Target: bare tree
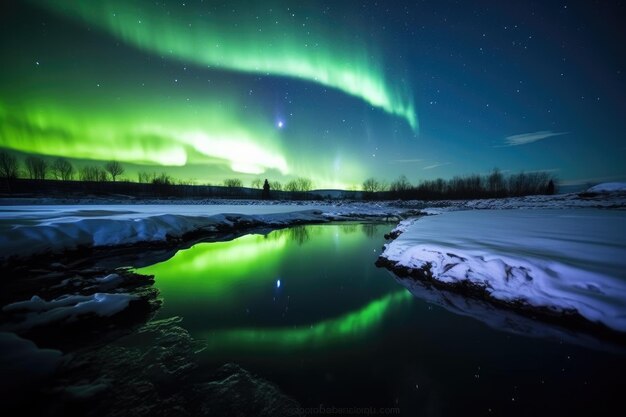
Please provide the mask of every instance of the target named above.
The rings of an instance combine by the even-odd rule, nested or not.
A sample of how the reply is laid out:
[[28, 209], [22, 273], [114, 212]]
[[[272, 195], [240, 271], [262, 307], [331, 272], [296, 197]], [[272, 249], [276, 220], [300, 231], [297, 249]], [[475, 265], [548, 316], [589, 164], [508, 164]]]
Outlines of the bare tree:
[[2, 150], [4, 151], [0, 151], [0, 176], [5, 179], [10, 180], [17, 178], [18, 174], [18, 163], [17, 158], [6, 151]]
[[390, 186], [390, 191], [397, 192], [405, 192], [411, 189], [412, 187], [410, 183], [405, 175], [401, 175], [398, 179], [392, 182]]
[[498, 168], [494, 168], [492, 172], [487, 178], [487, 185], [489, 194], [493, 197], [498, 197], [506, 195], [506, 185], [504, 177]]
[[285, 184], [284, 190], [290, 192], [294, 192], [298, 191], [298, 185], [296, 180], [291, 180]]
[[105, 170], [109, 173], [111, 177], [113, 182], [115, 182], [117, 177], [118, 176], [124, 173], [125, 170], [123, 166], [117, 161], [111, 161], [105, 164]]
[[304, 192], [309, 191], [313, 188], [313, 184], [311, 180], [307, 178], [301, 177], [296, 180], [298, 185], [298, 190]]
[[97, 166], [84, 166], [80, 171], [79, 176], [80, 180], [85, 181], [107, 181], [107, 173], [101, 168]]
[[173, 180], [175, 179], [165, 173], [161, 173], [158, 177], [155, 173], [154, 176], [151, 182], [155, 185], [162, 186], [166, 186], [173, 185], [175, 181]]
[[48, 170], [48, 166], [47, 162], [43, 159], [39, 157], [34, 156], [30, 156], [26, 158], [25, 163], [28, 175], [30, 179], [43, 180], [45, 179]]
[[30, 156], [25, 159], [26, 174], [27, 173], [29, 179], [35, 179], [36, 163], [36, 158], [31, 156]]
[[283, 187], [281, 183], [278, 181], [273, 181], [269, 183], [272, 190], [278, 191], [282, 191]]
[[143, 172], [139, 172], [137, 173], [138, 177], [138, 182], [141, 183], [152, 183], [157, 176], [157, 174], [153, 172], [154, 173]]
[[97, 181], [98, 174], [98, 170], [97, 167], [89, 166], [83, 166], [80, 170], [79, 175], [79, 179], [82, 181]]
[[363, 192], [363, 197], [366, 199], [372, 199], [376, 197], [377, 192], [385, 191], [387, 185], [383, 183], [372, 177], [370, 177], [364, 181], [362, 186]]
[[374, 178], [367, 178], [363, 183], [363, 191], [367, 193], [372, 193], [382, 191], [384, 190], [383, 184]]
[[306, 192], [311, 190], [313, 185], [311, 179], [300, 177], [295, 179], [288, 182], [284, 187], [285, 191], [294, 192]]
[[263, 182], [261, 179], [257, 178], [258, 179], [254, 179], [251, 183], [251, 188], [260, 189], [262, 188]]
[[59, 180], [68, 181], [72, 179], [74, 171], [74, 169], [70, 162], [63, 158], [57, 158], [53, 163], [51, 167], [51, 172], [55, 179]]
[[223, 183], [224, 185], [225, 186], [231, 188], [238, 187], [242, 187], [243, 185], [242, 181], [240, 179], [234, 178], [230, 178], [232, 179], [225, 179]]

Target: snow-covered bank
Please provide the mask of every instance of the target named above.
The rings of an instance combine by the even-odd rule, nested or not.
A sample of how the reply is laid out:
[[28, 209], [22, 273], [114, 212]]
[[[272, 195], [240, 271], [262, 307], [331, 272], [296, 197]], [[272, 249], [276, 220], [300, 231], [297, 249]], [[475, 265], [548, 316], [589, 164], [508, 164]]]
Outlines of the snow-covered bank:
[[65, 251], [83, 247], [126, 245], [141, 242], [157, 242], [180, 237], [193, 232], [208, 232], [254, 226], [284, 226], [292, 224], [354, 218], [397, 216], [407, 210], [392, 207], [387, 204], [367, 203], [340, 204], [319, 204], [300, 205], [292, 204], [218, 205], [144, 205], [6, 206], [0, 207], [0, 259], [15, 257], [25, 257], [40, 253]]
[[614, 210], [576, 209], [572, 210], [500, 210], [458, 211], [424, 217], [406, 227], [404, 233], [387, 245], [381, 257], [393, 266], [413, 275], [431, 278], [445, 284], [478, 287], [495, 300], [564, 312], [576, 312], [591, 322], [601, 323], [615, 330], [626, 331], [626, 212]]
[[626, 192], [596, 192], [585, 195], [573, 194], [545, 195], [537, 195], [522, 197], [494, 198], [465, 200], [412, 201], [403, 202], [398, 204], [406, 208], [418, 208], [427, 214], [438, 214], [443, 212], [463, 210], [486, 210], [521, 209], [562, 209], [587, 208], [626, 209]]
[[[604, 192], [594, 196], [584, 198], [576, 194], [548, 196], [533, 196], [514, 198], [450, 201], [364, 202], [329, 201], [270, 201], [248, 200], [154, 200], [147, 204], [148, 200], [130, 201], [122, 205], [122, 200], [76, 200], [82, 204], [64, 205], [53, 199], [43, 200], [37, 205], [31, 200], [7, 199], [1, 200], [0, 213], [0, 261], [10, 258], [23, 258], [41, 253], [58, 252], [84, 247], [126, 245], [142, 242], [161, 242], [171, 238], [179, 238], [193, 232], [208, 232], [220, 230], [231, 230], [253, 226], [286, 226], [299, 223], [311, 223], [350, 218], [361, 219], [374, 216], [385, 218], [401, 216], [409, 211], [431, 214], [463, 210], [510, 209], [619, 208], [626, 209], [626, 194], [618, 192]], [[603, 188], [613, 190], [621, 188], [610, 184]], [[34, 205], [19, 205], [30, 201]], [[104, 201], [108, 204], [88, 204]]]
[[586, 192], [589, 193], [626, 193], [626, 183], [613, 182], [611, 183], [603, 183], [589, 188]]
[[37, 296], [33, 296], [30, 300], [20, 301], [2, 307], [3, 312], [21, 315], [21, 320], [17, 323], [3, 324], [2, 329], [13, 331], [18, 331], [57, 322], [72, 322], [78, 320], [79, 316], [92, 315], [103, 317], [110, 317], [126, 309], [131, 301], [138, 300], [138, 296], [127, 294], [97, 293], [90, 295], [66, 295], [50, 301], [46, 301]]
[[[393, 229], [387, 234], [385, 236], [386, 239], [393, 239], [397, 238], [400, 234], [404, 233], [409, 227], [419, 219], [418, 217], [412, 217], [407, 219], [403, 220]], [[422, 211], [425, 215], [430, 215], [431, 213], [426, 212]]]

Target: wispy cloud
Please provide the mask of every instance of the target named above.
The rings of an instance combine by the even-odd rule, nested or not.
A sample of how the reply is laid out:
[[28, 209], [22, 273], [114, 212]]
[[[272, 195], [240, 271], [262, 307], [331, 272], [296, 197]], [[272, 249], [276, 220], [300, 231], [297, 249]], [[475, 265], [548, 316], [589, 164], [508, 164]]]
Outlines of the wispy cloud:
[[437, 168], [442, 166], [449, 165], [452, 163], [450, 162], [445, 162], [443, 163], [435, 163], [422, 168], [424, 169], [422, 170], [429, 170]]
[[567, 134], [570, 132], [554, 132], [549, 130], [545, 130], [514, 135], [506, 137], [504, 141], [504, 145], [497, 146], [502, 147], [516, 146], [528, 144], [536, 142], [550, 137]]
[[542, 169], [527, 171], [523, 171], [523, 172], [531, 174], [534, 173], [550, 173], [559, 172], [560, 170], [560, 168], [550, 168], [548, 169]]
[[390, 162], [397, 163], [414, 163], [423, 162], [424, 160], [420, 158], [415, 158], [417, 159], [399, 159], [393, 160]]

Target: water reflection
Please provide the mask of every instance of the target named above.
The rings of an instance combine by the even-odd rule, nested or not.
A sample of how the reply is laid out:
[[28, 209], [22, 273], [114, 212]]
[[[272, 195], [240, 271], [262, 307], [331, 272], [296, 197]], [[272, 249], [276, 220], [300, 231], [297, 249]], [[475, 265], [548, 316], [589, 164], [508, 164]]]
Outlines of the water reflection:
[[397, 308], [413, 299], [410, 292], [401, 290], [387, 295], [368, 304], [362, 308], [339, 317], [311, 324], [282, 328], [236, 329], [205, 333], [203, 338], [208, 344], [208, 349], [223, 350], [228, 349], [247, 350], [294, 349], [303, 347], [309, 349], [328, 346], [337, 343], [351, 342], [353, 339], [365, 336], [379, 325], [385, 317], [393, 312]]
[[196, 296], [200, 294], [210, 298], [206, 300], [236, 295], [232, 292], [241, 284], [252, 276], [262, 276], [264, 272], [272, 271], [280, 261], [280, 255], [289, 241], [289, 234], [271, 233], [267, 235], [246, 235], [230, 241], [198, 244], [188, 249], [179, 251], [171, 258], [166, 261], [135, 270], [141, 274], [154, 275], [159, 281], [159, 287], [162, 292], [175, 285], [177, 294], [184, 296], [186, 291]]
[[373, 238], [376, 234], [378, 230], [379, 225], [372, 223], [366, 223], [361, 225], [361, 228], [366, 237], [371, 238]]
[[[587, 346], [594, 343], [581, 343], [585, 336], [573, 334], [461, 296], [410, 285], [410, 281], [390, 279], [388, 271], [374, 266], [386, 234], [394, 225], [359, 224], [337, 225], [330, 224], [277, 230], [265, 235], [249, 235], [226, 242], [202, 243], [180, 251], [167, 261], [138, 270], [153, 275], [164, 302], [156, 318], [183, 317], [182, 326], [207, 345], [202, 354], [202, 366], [212, 369], [226, 362], [235, 362], [281, 386], [303, 404], [375, 405], [400, 404], [405, 415], [440, 415], [479, 414], [490, 408], [504, 414], [514, 414], [523, 409], [535, 411], [553, 403], [554, 414], [560, 414], [563, 402], [554, 403], [553, 398], [563, 398], [584, 386], [586, 396], [569, 396], [569, 410], [577, 410], [584, 400], [603, 405], [608, 393], [618, 393], [624, 369], [623, 357], [594, 351], [566, 343], [554, 343], [545, 337]], [[525, 387], [525, 395], [516, 396], [512, 405], [511, 387]], [[448, 408], [433, 411], [429, 405], [437, 403]]]
[[138, 269], [138, 273], [154, 275], [157, 286], [165, 302], [159, 313], [160, 317], [182, 315], [189, 330], [260, 329], [290, 325], [311, 327], [311, 323], [326, 323], [322, 328], [337, 329], [330, 321], [338, 317], [354, 317], [349, 314], [399, 289], [394, 282], [385, 277], [385, 272], [372, 268], [385, 233], [389, 227], [379, 229], [376, 225], [368, 225], [368, 233], [380, 233], [375, 238], [367, 239], [361, 231], [364, 225], [355, 223], [300, 226], [276, 230], [264, 235], [248, 235], [224, 242], [199, 243], [188, 249], [182, 249], [168, 260]]
[[311, 239], [311, 231], [309, 226], [296, 226], [288, 228], [285, 229], [277, 230], [271, 233], [270, 236], [285, 237], [291, 242], [298, 243], [296, 244], [301, 245], [307, 242]]
[[[392, 311], [392, 306], [406, 299], [397, 295], [397, 284], [389, 278], [388, 273], [372, 266], [389, 225], [348, 223], [332, 225], [300, 226], [277, 230], [264, 235], [247, 235], [225, 242], [200, 243], [179, 251], [168, 260], [136, 270], [140, 273], [154, 275], [164, 301], [160, 316], [183, 315], [190, 330], [204, 335], [209, 332], [214, 335], [211, 346], [238, 346], [242, 349], [253, 346], [292, 348], [300, 346], [319, 346], [336, 342], [342, 337], [350, 338], [365, 333]], [[399, 283], [407, 288], [415, 297], [428, 303], [441, 306], [450, 312], [478, 320], [499, 331], [527, 336], [562, 340], [596, 349], [614, 349], [591, 336], [534, 320], [507, 310], [498, 309], [487, 303], [421, 285], [414, 280], [398, 279]]]
[[[228, 242], [200, 243], [180, 251], [167, 261], [139, 270], [154, 275], [163, 303], [156, 318], [182, 317], [182, 326], [206, 346], [199, 355], [201, 368], [212, 369], [226, 362], [234, 362], [274, 382], [303, 404], [376, 405], [400, 404], [405, 415], [444, 415], [479, 414], [491, 409], [506, 415], [528, 410], [545, 415], [545, 405], [552, 405], [552, 414], [563, 414], [564, 403], [574, 412], [586, 403], [604, 404], [607, 398], [619, 399], [620, 382], [625, 372], [623, 356], [589, 350], [579, 345], [597, 347], [608, 346], [591, 338], [537, 322], [475, 300], [390, 278], [388, 271], [374, 266], [386, 234], [394, 225], [362, 224], [329, 224], [276, 230], [266, 235], [248, 235]], [[512, 401], [511, 387], [523, 387], [523, 392]], [[566, 396], [585, 387], [585, 395]], [[568, 398], [568, 402], [554, 402], [554, 398]], [[573, 343], [555, 343], [547, 338]]]
[[556, 325], [527, 317], [510, 310], [496, 307], [492, 304], [482, 300], [465, 296], [449, 291], [437, 289], [432, 286], [410, 278], [399, 278], [394, 276], [399, 283], [410, 291], [415, 297], [433, 305], [437, 305], [452, 313], [477, 320], [497, 331], [529, 337], [550, 339], [577, 345], [596, 350], [616, 352], [626, 352], [625, 347], [602, 340], [590, 334], [572, 330]]
[[340, 226], [342, 233], [347, 234], [349, 234], [357, 232], [359, 228], [359, 226], [363, 226], [352, 223], [347, 223], [349, 224], [343, 224]]

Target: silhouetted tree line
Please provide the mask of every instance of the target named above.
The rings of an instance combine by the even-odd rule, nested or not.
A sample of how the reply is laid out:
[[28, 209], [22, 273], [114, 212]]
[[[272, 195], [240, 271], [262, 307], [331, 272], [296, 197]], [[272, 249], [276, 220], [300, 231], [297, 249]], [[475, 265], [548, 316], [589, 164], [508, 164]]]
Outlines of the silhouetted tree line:
[[0, 154], [0, 174], [3, 179], [10, 180], [16, 179], [18, 177], [19, 173], [17, 158], [5, 151], [1, 151]]
[[284, 185], [280, 182], [258, 179], [253, 180], [250, 188], [244, 187], [241, 178], [227, 178], [219, 186], [203, 185], [195, 185], [193, 180], [178, 180], [168, 174], [142, 171], [138, 172], [136, 183], [121, 177], [125, 172], [124, 166], [119, 161], [110, 161], [103, 164], [82, 164], [77, 168], [65, 158], [47, 159], [37, 156], [27, 156], [21, 164], [15, 155], [5, 150], [0, 150], [0, 181], [0, 191], [36, 193], [93, 193], [97, 194], [116, 193], [126, 193], [136, 195], [191, 197], [218, 197], [241, 198], [310, 199], [322, 198], [320, 196], [309, 194], [313, 187], [312, 180], [302, 177], [294, 179]]
[[223, 185], [228, 188], [239, 188], [243, 187], [243, 184], [241, 180], [236, 178], [228, 178], [230, 179], [226, 179], [223, 181]]
[[290, 192], [307, 192], [312, 190], [313, 186], [312, 181], [307, 178], [300, 177], [290, 181], [285, 185], [284, 190]]
[[[260, 179], [261, 178], [257, 178], [251, 181], [251, 188], [257, 189], [261, 190], [260, 189], [264, 188], [265, 183], [264, 180]], [[281, 191], [283, 190], [283, 186], [281, 182], [277, 181], [269, 181], [269, 185], [271, 190], [276, 191]], [[306, 181], [301, 181], [301, 183], [306, 184]], [[309, 183], [310, 185], [310, 179], [309, 181], [308, 179]], [[298, 186], [295, 187], [298, 188]]]
[[40, 180], [51, 179], [65, 181], [71, 181], [77, 178], [82, 181], [107, 181], [111, 180], [115, 182], [119, 176], [125, 172], [124, 167], [117, 161], [109, 161], [102, 166], [92, 165], [85, 165], [78, 172], [69, 161], [61, 157], [57, 158], [51, 163], [43, 158], [36, 156], [27, 156], [24, 160], [24, 170], [20, 170], [20, 165], [17, 157], [4, 150], [0, 150], [0, 178], [7, 180], [11, 180], [19, 178], [27, 178], [33, 180]]
[[[389, 184], [373, 178], [366, 179], [363, 183], [363, 198], [369, 199], [395, 198], [428, 200], [453, 199], [495, 198], [557, 193], [556, 178], [545, 172], [518, 173], [506, 176], [497, 168], [487, 175], [479, 175], [457, 176], [449, 180], [438, 179], [423, 181], [414, 187], [404, 175]], [[200, 186], [193, 185], [193, 181], [179, 181], [165, 173], [156, 173], [138, 172], [137, 177], [138, 182], [151, 188], [128, 188], [164, 195], [199, 196], [225, 196], [237, 198], [278, 198], [299, 199], [316, 198], [309, 193], [314, 188], [311, 179], [302, 177], [291, 180], [284, 185], [280, 182], [255, 179], [251, 182], [251, 189], [245, 188], [241, 180], [237, 178], [224, 179], [222, 187]], [[70, 182], [76, 180], [99, 183], [116, 182], [125, 171], [123, 165], [117, 161], [111, 161], [101, 165], [84, 165], [78, 170], [65, 158], [57, 158], [51, 162], [36, 156], [29, 156], [24, 159], [23, 171], [16, 156], [4, 150], [0, 150], [0, 178], [4, 179], [10, 192], [12, 181], [22, 177], [37, 182], [48, 179]], [[264, 192], [252, 192], [252, 189]], [[130, 184], [127, 179], [124, 183]]]
[[388, 190], [388, 185], [384, 182], [379, 181], [371, 176], [363, 182], [363, 199], [376, 199], [377, 194]]
[[[530, 195], [553, 194], [557, 191], [556, 186], [557, 180], [547, 172], [518, 173], [507, 176], [503, 175], [500, 170], [496, 168], [490, 174], [482, 176], [480, 175], [456, 176], [448, 180], [439, 179], [423, 181], [416, 186], [412, 185], [404, 175], [401, 176], [390, 184], [384, 197], [425, 200], [494, 198], [513, 197]], [[364, 198], [376, 198], [379, 191], [385, 190], [377, 180], [370, 178], [363, 183]]]

